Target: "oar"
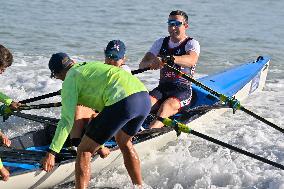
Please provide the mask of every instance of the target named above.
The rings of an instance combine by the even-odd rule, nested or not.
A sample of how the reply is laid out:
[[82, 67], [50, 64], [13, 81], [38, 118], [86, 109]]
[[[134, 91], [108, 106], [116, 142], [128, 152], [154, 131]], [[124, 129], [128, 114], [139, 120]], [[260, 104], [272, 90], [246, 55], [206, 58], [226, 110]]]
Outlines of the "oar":
[[40, 100], [47, 98], [49, 98], [55, 96], [60, 95], [60, 92], [61, 90], [58, 91], [42, 95], [35, 97], [34, 97], [20, 101], [19, 102], [23, 104], [24, 104]]
[[3, 161], [10, 162], [25, 163], [29, 164], [38, 162], [40, 161], [42, 157], [44, 157], [46, 153], [41, 151], [33, 151], [23, 150], [10, 149], [6, 150], [2, 150], [0, 151], [0, 155]]
[[[45, 108], [57, 107], [61, 106], [61, 103], [59, 102], [55, 103], [44, 104], [34, 105], [24, 105], [19, 108], [19, 111], [24, 110], [38, 109]], [[58, 95], [60, 95], [61, 90], [54, 92], [27, 99], [20, 101], [19, 102], [24, 104], [36, 101], [47, 98], [52, 97]], [[13, 112], [12, 114], [16, 116], [35, 121], [42, 123], [46, 123], [46, 121], [43, 121], [39, 119], [32, 117], [30, 117], [27, 115], [22, 114], [18, 112]], [[150, 70], [150, 68], [144, 68], [142, 69], [133, 70], [130, 72], [134, 75], [137, 74]], [[9, 117], [3, 117], [4, 122]]]
[[216, 104], [212, 105], [204, 105], [198, 106], [194, 108], [183, 111], [186, 113], [196, 112], [207, 111], [215, 109], [230, 108], [230, 107], [224, 104]]
[[[61, 90], [55, 92], [53, 92], [46, 94], [35, 97], [34, 97], [27, 99], [19, 101], [20, 103], [24, 104], [28, 103], [33, 102], [47, 98], [49, 98], [55, 96], [60, 95]], [[150, 68], [141, 68], [143, 69], [132, 70], [131, 72], [133, 75], [137, 74], [150, 70]]]
[[18, 111], [12, 111], [8, 114], [3, 116], [3, 121], [7, 120], [10, 116], [11, 115], [17, 116], [23, 118], [35, 121], [42, 123], [46, 123], [46, 121], [42, 121], [42, 119], [45, 120], [58, 122], [57, 119], [53, 118], [51, 118], [40, 116], [29, 114], [22, 113], [19, 111], [24, 110], [38, 109], [45, 108], [55, 107], [59, 107], [61, 106], [61, 102], [58, 102], [56, 103], [41, 104], [37, 105], [24, 105], [19, 107]]
[[30, 120], [45, 124], [53, 125], [56, 126], [56, 125], [59, 120], [60, 119], [53, 118], [42, 116], [40, 116], [29, 114], [24, 113], [20, 112], [13, 112], [12, 114], [19, 117]]
[[209, 92], [219, 98], [220, 100], [228, 105], [232, 108], [234, 112], [239, 109], [261, 121], [267, 124], [277, 130], [283, 133], [284, 133], [284, 129], [271, 122], [264, 118], [256, 114], [242, 106], [238, 100], [233, 97], [229, 97], [214, 90], [205, 85], [198, 81], [194, 79], [190, 76], [173, 67], [168, 64], [165, 64], [167, 67], [171, 69], [185, 79], [186, 79], [191, 82]]
[[247, 156], [273, 166], [278, 168], [284, 170], [284, 166], [283, 165], [272, 161], [262, 157], [236, 147], [229, 144], [216, 139], [198, 132], [193, 130], [188, 126], [177, 121], [166, 118], [157, 117], [157, 119], [167, 126], [175, 129], [176, 131], [194, 135], [198, 137], [202, 138], [206, 140], [222, 146], [234, 151], [235, 151]]
[[137, 74], [150, 70], [150, 68], [140, 68], [142, 69], [133, 70], [130, 72], [134, 75]]
[[19, 111], [24, 110], [38, 109], [47, 108], [55, 107], [59, 107], [61, 106], [61, 102], [57, 102], [55, 103], [42, 104], [34, 105], [23, 105], [19, 107]]
[[[22, 163], [30, 164], [35, 163], [39, 163], [44, 156], [45, 158], [46, 152], [44, 151], [36, 151], [26, 150], [20, 149], [8, 148], [5, 150], [1, 150], [0, 152], [0, 156], [2, 160], [7, 162]], [[71, 150], [69, 151], [64, 151], [66, 152], [56, 154], [56, 163], [59, 163], [67, 160], [76, 158], [76, 152]]]

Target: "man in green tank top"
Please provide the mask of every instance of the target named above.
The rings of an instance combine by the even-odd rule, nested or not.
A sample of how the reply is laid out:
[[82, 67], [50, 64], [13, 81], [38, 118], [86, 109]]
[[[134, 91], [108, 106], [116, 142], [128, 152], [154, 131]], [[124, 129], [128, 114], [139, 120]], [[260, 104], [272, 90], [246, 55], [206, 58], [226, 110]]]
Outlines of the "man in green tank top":
[[43, 161], [43, 168], [47, 171], [51, 171], [55, 163], [55, 154], [60, 152], [74, 124], [74, 117], [77, 104], [95, 109], [100, 112], [97, 117], [90, 122], [78, 148], [75, 170], [76, 174], [76, 188], [85, 188], [88, 184], [90, 176], [90, 160], [92, 155], [107, 141], [112, 137], [115, 136], [118, 145], [122, 151], [126, 168], [134, 185], [142, 185], [142, 178], [140, 165], [140, 161], [131, 141], [133, 137], [138, 131], [150, 111], [151, 105], [149, 96], [147, 90], [140, 80], [124, 70], [114, 66], [104, 64], [100, 62], [87, 62], [75, 64], [66, 53], [57, 53], [53, 54], [49, 62], [49, 67], [54, 77], [63, 81], [61, 93], [62, 102], [61, 117], [48, 152]]

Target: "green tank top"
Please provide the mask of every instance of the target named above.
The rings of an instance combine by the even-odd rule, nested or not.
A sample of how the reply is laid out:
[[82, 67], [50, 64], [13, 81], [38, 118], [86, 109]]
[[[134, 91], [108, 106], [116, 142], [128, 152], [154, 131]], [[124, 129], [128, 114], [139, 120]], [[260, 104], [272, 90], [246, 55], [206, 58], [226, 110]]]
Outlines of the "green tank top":
[[77, 63], [69, 70], [63, 83], [61, 93], [62, 101], [61, 118], [58, 124], [55, 135], [49, 148], [56, 152], [60, 152], [63, 145], [72, 129], [74, 122], [74, 118], [76, 107], [78, 104], [86, 106], [96, 110], [101, 111], [107, 106], [109, 106], [137, 92], [148, 91], [141, 81], [130, 73], [120, 68], [102, 63], [103, 62], [89, 62], [85, 63]]

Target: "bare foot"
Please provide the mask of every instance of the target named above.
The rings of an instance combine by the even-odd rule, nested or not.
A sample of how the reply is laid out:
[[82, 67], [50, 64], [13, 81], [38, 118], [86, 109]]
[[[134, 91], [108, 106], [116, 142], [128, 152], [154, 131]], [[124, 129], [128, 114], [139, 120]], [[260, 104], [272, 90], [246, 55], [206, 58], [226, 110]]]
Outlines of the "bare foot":
[[105, 147], [101, 148], [96, 152], [100, 155], [101, 158], [106, 158], [110, 153], [110, 152], [109, 148]]
[[1, 175], [3, 180], [6, 181], [9, 179], [10, 174], [8, 170], [4, 167], [1, 169], [0, 170], [0, 175]]

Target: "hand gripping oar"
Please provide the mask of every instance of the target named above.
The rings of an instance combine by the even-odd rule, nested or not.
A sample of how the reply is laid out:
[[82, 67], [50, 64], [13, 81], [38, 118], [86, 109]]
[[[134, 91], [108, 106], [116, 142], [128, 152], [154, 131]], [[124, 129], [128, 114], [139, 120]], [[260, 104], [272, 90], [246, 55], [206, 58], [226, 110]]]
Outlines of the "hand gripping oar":
[[[37, 109], [48, 108], [55, 107], [59, 107], [61, 106], [61, 102], [57, 102], [55, 103], [42, 104], [34, 105], [23, 105], [19, 107], [17, 111], [13, 111], [8, 108], [7, 106], [3, 105], [1, 107], [1, 111], [5, 113], [2, 113], [1, 115], [3, 114], [3, 121], [5, 121], [11, 116], [9, 115], [14, 115], [20, 117], [21, 117], [21, 115], [20, 111], [25, 110]], [[29, 116], [34, 116], [30, 114], [24, 114], [27, 116], [21, 118], [24, 118], [29, 119]], [[52, 117], [51, 119], [53, 119]], [[5, 110], [2, 110], [3, 109]]]
[[171, 66], [173, 64], [172, 59], [173, 58], [169, 58], [167, 59], [168, 63], [164, 65], [171, 69], [178, 74], [178, 75], [200, 87], [209, 92], [217, 97], [223, 102], [233, 109], [233, 113], [234, 112], [237, 110], [241, 110], [250, 115], [263, 122], [277, 130], [283, 133], [284, 133], [284, 129], [271, 122], [264, 118], [256, 114], [242, 106], [238, 100], [233, 97], [229, 97], [214, 90], [205, 85], [198, 81], [194, 79], [190, 76]]
[[222, 146], [234, 151], [235, 151], [247, 156], [273, 166], [278, 168], [284, 170], [284, 165], [274, 162], [262, 157], [236, 147], [229, 144], [216, 139], [198, 132], [193, 130], [188, 126], [184, 124], [178, 122], [174, 120], [168, 119], [170, 118], [165, 118], [157, 117], [157, 119], [167, 126], [173, 128], [178, 132], [184, 132], [182, 133], [192, 134], [198, 137], [202, 138], [206, 140]]
[[[28, 103], [36, 101], [47, 98], [52, 97], [58, 95], [60, 95], [61, 90], [58, 91], [42, 95], [35, 97], [34, 97], [20, 101], [19, 102], [23, 104], [23, 105], [19, 107], [17, 111], [26, 110], [35, 109], [48, 108], [53, 107], [57, 107], [61, 106], [61, 104], [60, 102], [54, 103], [45, 104], [33, 105], [26, 105], [26, 103]], [[1, 114], [3, 117], [3, 122], [5, 122], [9, 117], [12, 113], [13, 112], [8, 106], [4, 105], [2, 105], [0, 109], [1, 113]]]

